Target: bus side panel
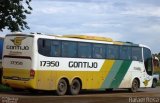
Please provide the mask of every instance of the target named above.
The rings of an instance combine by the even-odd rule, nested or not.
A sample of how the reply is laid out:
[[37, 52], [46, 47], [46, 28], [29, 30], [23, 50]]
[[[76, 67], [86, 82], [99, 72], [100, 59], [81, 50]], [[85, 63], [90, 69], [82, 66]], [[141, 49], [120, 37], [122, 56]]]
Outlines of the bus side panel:
[[[69, 84], [71, 84], [71, 83], [74, 78], [79, 78], [81, 80], [82, 84], [82, 89], [100, 89], [102, 84], [109, 73], [114, 63], [114, 60], [104, 60], [99, 71], [88, 71], [84, 70], [86, 71], [74, 70], [62, 70], [64, 69], [59, 70], [55, 70], [53, 69], [55, 68], [51, 68], [54, 70], [49, 70], [47, 68], [39, 69], [36, 70], [37, 74], [37, 89], [48, 90], [55, 90], [57, 89], [57, 85], [59, 81], [61, 78], [65, 78], [68, 79]], [[65, 69], [67, 68], [63, 68]], [[66, 61], [67, 63], [67, 60]]]
[[136, 77], [138, 79], [140, 84], [138, 85], [141, 87], [151, 87], [152, 81], [150, 77], [148, 76], [147, 75], [145, 71], [144, 65], [143, 62], [137, 61], [132, 61], [131, 65], [123, 80], [120, 85], [119, 88], [131, 88], [132, 84], [132, 82]]
[[108, 75], [108, 77], [107, 75], [101, 87], [102, 88], [119, 88], [119, 86], [121, 83], [129, 68], [131, 63], [131, 61], [117, 60], [115, 60], [115, 61]]

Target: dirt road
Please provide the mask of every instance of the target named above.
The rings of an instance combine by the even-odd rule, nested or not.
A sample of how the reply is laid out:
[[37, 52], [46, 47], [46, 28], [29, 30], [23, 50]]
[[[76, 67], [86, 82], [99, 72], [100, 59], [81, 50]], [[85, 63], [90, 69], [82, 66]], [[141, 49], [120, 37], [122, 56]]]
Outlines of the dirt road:
[[126, 90], [114, 90], [113, 92], [97, 91], [84, 91], [79, 94], [80, 95], [73, 96], [69, 95], [63, 96], [57, 96], [52, 92], [39, 93], [35, 95], [31, 94], [28, 92], [18, 92], [20, 93], [14, 92], [1, 92], [0, 95], [0, 103], [130, 103], [128, 102], [133, 103], [160, 103], [160, 87], [156, 87], [158, 88], [153, 88], [141, 89], [136, 93], [130, 93]]

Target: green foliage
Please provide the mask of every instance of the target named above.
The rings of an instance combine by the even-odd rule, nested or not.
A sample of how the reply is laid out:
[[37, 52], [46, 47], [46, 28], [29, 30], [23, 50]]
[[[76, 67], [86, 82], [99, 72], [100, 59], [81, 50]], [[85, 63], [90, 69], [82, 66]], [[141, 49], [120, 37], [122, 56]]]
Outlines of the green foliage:
[[157, 86], [160, 86], [160, 81], [158, 81], [157, 84]]
[[158, 57], [159, 61], [160, 59], [160, 53], [156, 53], [158, 54], [152, 54], [157, 57]]
[[9, 30], [13, 32], [14, 31], [20, 31], [25, 29], [25, 28], [29, 29], [28, 25], [27, 27], [27, 22], [25, 21], [26, 19], [26, 14], [31, 14], [31, 11], [32, 9], [30, 5], [31, 0], [0, 0], [0, 31], [4, 31], [2, 30], [6, 28]]
[[[160, 67], [156, 67], [155, 69], [154, 67], [154, 73], [159, 74], [160, 76]], [[157, 86], [160, 86], [160, 81], [158, 81], [157, 84]]]
[[154, 69], [154, 73], [156, 73], [160, 74], [160, 67], [155, 67]]
[[7, 91], [11, 91], [13, 90], [9, 87], [5, 86], [1, 84], [0, 85], [0, 92]]

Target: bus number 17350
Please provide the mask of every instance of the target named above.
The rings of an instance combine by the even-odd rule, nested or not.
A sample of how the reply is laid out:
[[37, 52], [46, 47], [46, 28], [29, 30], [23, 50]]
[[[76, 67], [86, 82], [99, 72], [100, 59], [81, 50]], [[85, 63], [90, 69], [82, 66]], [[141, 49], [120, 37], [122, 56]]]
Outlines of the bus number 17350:
[[59, 61], [40, 61], [40, 66], [45, 67], [59, 67]]

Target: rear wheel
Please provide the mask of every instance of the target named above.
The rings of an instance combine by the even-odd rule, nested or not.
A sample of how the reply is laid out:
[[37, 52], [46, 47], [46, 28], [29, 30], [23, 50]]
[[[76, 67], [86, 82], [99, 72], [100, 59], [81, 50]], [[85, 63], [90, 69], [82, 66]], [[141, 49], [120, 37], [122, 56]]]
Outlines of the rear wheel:
[[74, 79], [71, 84], [70, 87], [69, 92], [71, 95], [75, 95], [79, 94], [81, 88], [81, 84], [79, 80], [78, 79]]
[[137, 91], [139, 87], [139, 83], [137, 79], [134, 79], [132, 83], [132, 87], [128, 90], [131, 90], [129, 91], [133, 93], [137, 92]]
[[66, 94], [67, 88], [67, 83], [65, 79], [60, 79], [60, 81], [58, 83], [57, 90], [56, 91], [57, 95], [61, 96]]

